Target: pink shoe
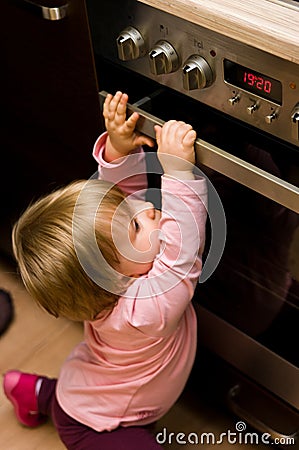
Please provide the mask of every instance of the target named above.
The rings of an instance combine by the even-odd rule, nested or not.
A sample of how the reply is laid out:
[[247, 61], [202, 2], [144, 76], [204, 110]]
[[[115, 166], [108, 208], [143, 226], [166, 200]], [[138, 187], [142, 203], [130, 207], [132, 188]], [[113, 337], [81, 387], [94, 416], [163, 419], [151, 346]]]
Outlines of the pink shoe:
[[36, 375], [24, 373], [14, 370], [12, 370], [5, 373], [3, 384], [4, 391], [7, 397], [13, 404], [16, 416], [21, 423], [29, 427], [37, 427], [46, 421], [46, 417], [38, 413], [37, 398], [35, 390], [36, 382], [40, 377]]

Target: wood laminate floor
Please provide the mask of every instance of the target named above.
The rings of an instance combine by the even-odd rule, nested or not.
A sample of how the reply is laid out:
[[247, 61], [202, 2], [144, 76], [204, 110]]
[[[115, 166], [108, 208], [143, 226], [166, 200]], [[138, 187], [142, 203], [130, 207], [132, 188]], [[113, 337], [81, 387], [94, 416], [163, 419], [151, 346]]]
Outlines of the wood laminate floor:
[[[54, 377], [58, 375], [60, 365], [76, 343], [82, 339], [82, 325], [65, 320], [53, 318], [38, 308], [27, 293], [16, 275], [14, 266], [5, 261], [0, 259], [0, 287], [9, 291], [13, 297], [15, 308], [15, 318], [9, 329], [0, 339], [0, 370], [1, 374], [10, 369], [16, 369], [43, 374]], [[235, 431], [236, 420], [206, 401], [202, 400], [188, 385], [178, 401], [164, 418], [157, 423], [157, 432], [163, 433], [163, 429], [167, 431], [166, 443], [162, 445], [165, 449], [174, 450], [184, 449], [189, 450], [198, 448], [207, 449], [218, 447], [237, 450], [245, 447], [249, 450], [264, 447], [261, 445], [230, 444], [224, 440], [223, 444], [215, 445], [206, 441], [202, 444], [193, 444], [195, 436], [188, 433], [196, 433], [199, 437], [203, 433], [214, 433], [216, 437], [228, 430]], [[12, 407], [4, 394], [1, 385], [0, 394], [0, 450], [61, 450], [65, 448], [59, 439], [53, 426], [50, 422], [36, 429], [29, 429], [19, 424], [14, 415]], [[164, 440], [166, 434], [162, 434], [159, 439]], [[185, 437], [181, 435], [177, 433], [185, 433]]]

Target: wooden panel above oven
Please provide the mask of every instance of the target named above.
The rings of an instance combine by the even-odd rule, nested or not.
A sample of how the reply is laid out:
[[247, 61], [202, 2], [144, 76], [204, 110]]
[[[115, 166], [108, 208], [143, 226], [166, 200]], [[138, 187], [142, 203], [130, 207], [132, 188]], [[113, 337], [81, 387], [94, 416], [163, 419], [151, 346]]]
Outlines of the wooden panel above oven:
[[175, 0], [170, 1], [166, 0], [137, 0], [141, 2], [177, 16], [257, 48], [285, 59], [299, 64], [299, 3], [294, 2], [284, 3], [280, 0], [251, 0], [248, 2], [241, 2], [238, 0]]

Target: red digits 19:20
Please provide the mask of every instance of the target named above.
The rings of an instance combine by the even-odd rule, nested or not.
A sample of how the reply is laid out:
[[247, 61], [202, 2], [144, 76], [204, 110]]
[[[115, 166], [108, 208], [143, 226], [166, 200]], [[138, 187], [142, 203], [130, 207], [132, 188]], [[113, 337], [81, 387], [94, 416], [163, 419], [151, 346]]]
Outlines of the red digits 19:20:
[[268, 94], [272, 93], [271, 92], [272, 85], [271, 81], [264, 79], [263, 77], [257, 76], [252, 73], [248, 72], [244, 72], [244, 75], [243, 80], [248, 86], [252, 86], [259, 90], [263, 91]]

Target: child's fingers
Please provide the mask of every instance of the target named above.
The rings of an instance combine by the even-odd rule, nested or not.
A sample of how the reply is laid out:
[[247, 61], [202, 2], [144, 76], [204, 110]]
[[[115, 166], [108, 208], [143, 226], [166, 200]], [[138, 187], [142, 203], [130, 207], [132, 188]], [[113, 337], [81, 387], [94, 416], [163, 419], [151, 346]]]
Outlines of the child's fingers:
[[193, 146], [196, 139], [196, 134], [195, 130], [191, 129], [185, 134], [185, 135], [182, 142], [184, 146]]
[[183, 122], [178, 122], [174, 135], [178, 142], [182, 142], [188, 133], [192, 130], [192, 126]]
[[118, 121], [124, 121], [123, 116], [125, 115], [126, 111], [126, 107], [128, 98], [127, 94], [123, 94], [122, 92], [118, 91], [117, 91], [115, 95], [108, 94], [106, 98], [104, 103], [103, 114], [105, 119], [108, 120], [113, 121], [111, 120]]
[[111, 112], [116, 111], [118, 105], [122, 97], [122, 92], [118, 91], [117, 91], [115, 95], [112, 98], [109, 105], [109, 109]]
[[[118, 91], [114, 96], [111, 101], [109, 105], [109, 110], [108, 117], [112, 122], [112, 120], [116, 122], [116, 123], [125, 121], [124, 120], [123, 116], [125, 109], [126, 111], [126, 102], [123, 98], [124, 94], [121, 93], [123, 92]], [[125, 107], [123, 104], [125, 101]]]
[[195, 131], [193, 130], [191, 125], [181, 121], [170, 120], [164, 124], [162, 131], [163, 140], [164, 139], [170, 142], [174, 141], [183, 145], [193, 145], [196, 135]]
[[119, 93], [121, 94], [119, 98], [118, 103], [116, 103], [115, 110], [116, 119], [119, 118], [123, 121], [126, 115], [127, 104], [128, 98], [127, 94], [123, 94]]
[[139, 146], [146, 145], [153, 147], [154, 145], [154, 141], [149, 137], [145, 135], [138, 133], [139, 132], [134, 133], [135, 128], [138, 120], [140, 116], [137, 112], [135, 112], [127, 119], [126, 124], [126, 128], [136, 136], [135, 139], [135, 145]]
[[106, 120], [108, 117], [110, 104], [113, 97], [111, 94], [107, 94], [107, 96], [104, 102], [103, 109], [103, 114]]
[[137, 122], [139, 118], [139, 114], [137, 112], [133, 112], [131, 116], [130, 115], [126, 121], [126, 125], [130, 130], [134, 130]]
[[161, 137], [166, 140], [168, 140], [173, 137], [176, 131], [179, 126], [179, 122], [175, 120], [170, 120], [166, 122], [165, 122], [161, 130]]
[[159, 146], [161, 141], [161, 135], [162, 127], [159, 125], [155, 125], [154, 128], [156, 135], [156, 139], [158, 147]]
[[182, 142], [185, 136], [192, 128], [192, 126], [182, 121], [170, 120], [163, 125], [162, 129], [161, 138], [164, 142], [182, 144]]
[[139, 146], [148, 145], [146, 146], [152, 147], [154, 146], [154, 142], [151, 138], [144, 135], [139, 135], [141, 136], [137, 136], [135, 143], [135, 144]]

